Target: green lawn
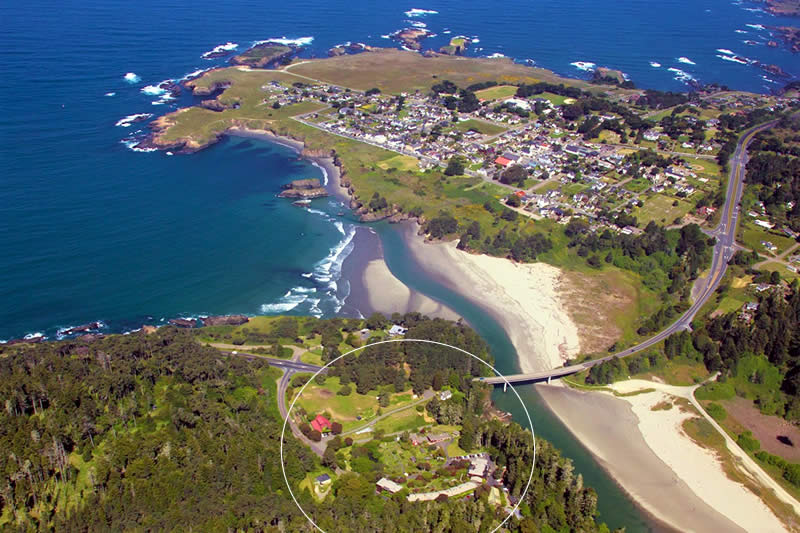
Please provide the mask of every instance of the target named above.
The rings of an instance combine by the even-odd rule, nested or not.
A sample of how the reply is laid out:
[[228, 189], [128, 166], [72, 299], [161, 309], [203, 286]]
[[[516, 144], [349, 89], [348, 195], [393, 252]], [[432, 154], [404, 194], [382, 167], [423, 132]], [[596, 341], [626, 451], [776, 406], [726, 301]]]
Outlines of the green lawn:
[[517, 86], [502, 85], [497, 86], [481, 90], [475, 93], [476, 97], [481, 100], [493, 100], [509, 98], [515, 95], [517, 90]]
[[552, 93], [547, 92], [543, 92], [543, 93], [533, 96], [533, 98], [543, 98], [551, 102], [552, 105], [557, 106], [563, 105], [570, 98], [559, 95]]
[[[739, 227], [737, 235], [737, 240], [747, 247], [760, 253], [768, 255], [773, 254], [778, 255], [793, 245], [796, 241], [779, 233], [759, 227], [747, 221], [743, 221]], [[761, 243], [762, 241], [766, 242], [770, 242], [777, 247], [777, 251], [773, 252], [766, 249]]]
[[[676, 218], [686, 215], [693, 207], [692, 202], [661, 194], [657, 194], [644, 200], [643, 207], [635, 209], [633, 213], [637, 218], [640, 227], [644, 227], [651, 221], [666, 225], [671, 225]], [[678, 205], [673, 205], [676, 201]]]
[[[309, 414], [318, 414], [326, 411], [330, 413], [333, 421], [337, 421], [343, 425], [343, 430], [347, 431], [361, 427], [375, 417], [379, 409], [378, 392], [374, 390], [362, 395], [355, 392], [355, 386], [351, 384], [352, 393], [346, 397], [336, 393], [342, 388], [338, 377], [327, 377], [322, 387], [311, 380], [297, 400], [297, 405], [303, 408]], [[389, 404], [384, 410], [388, 411], [400, 408], [415, 401], [409, 391], [391, 394]], [[391, 422], [395, 417], [391, 415], [383, 426], [379, 422], [378, 427], [383, 427], [391, 426]], [[411, 408], [410, 413], [417, 414], [415, 409]], [[363, 420], [358, 420], [359, 415]]]
[[382, 161], [378, 162], [377, 166], [385, 170], [394, 169], [412, 172], [415, 172], [419, 170], [419, 162], [416, 157], [399, 154]]
[[504, 132], [507, 128], [484, 121], [473, 119], [469, 119], [464, 121], [460, 121], [454, 124], [455, 128], [460, 131], [465, 132], [473, 130], [485, 135], [495, 135]]
[[[427, 424], [420, 413], [416, 411], [416, 406], [396, 413], [381, 420], [375, 424], [375, 429], [384, 431], [388, 434], [406, 431], [414, 431]], [[395, 409], [398, 406], [391, 406], [385, 410]]]
[[647, 189], [652, 185], [650, 181], [646, 179], [642, 178], [638, 178], [632, 180], [624, 185], [623, 188], [629, 191], [636, 193], [641, 192]]

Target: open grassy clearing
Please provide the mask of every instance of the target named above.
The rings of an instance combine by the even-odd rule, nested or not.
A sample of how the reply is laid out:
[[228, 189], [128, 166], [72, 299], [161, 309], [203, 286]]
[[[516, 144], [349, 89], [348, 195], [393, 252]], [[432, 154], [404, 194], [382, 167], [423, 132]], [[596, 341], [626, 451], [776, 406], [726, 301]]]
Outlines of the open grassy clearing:
[[644, 200], [644, 206], [634, 210], [633, 215], [637, 217], [638, 221], [640, 227], [645, 227], [650, 221], [654, 221], [662, 225], [671, 225], [676, 218], [685, 216], [694, 206], [694, 204], [686, 200], [668, 196], [661, 194], [657, 194]]
[[507, 128], [491, 123], [485, 121], [473, 119], [467, 119], [469, 120], [460, 121], [454, 124], [454, 127], [458, 130], [463, 132], [472, 131], [476, 131], [485, 135], [497, 135], [507, 130]]
[[492, 100], [505, 99], [514, 96], [517, 90], [517, 86], [503, 85], [496, 86], [475, 92], [476, 97], [481, 100]]
[[[379, 393], [373, 390], [365, 394], [358, 394], [351, 384], [352, 392], [346, 396], [336, 394], [342, 387], [338, 377], [327, 377], [323, 385], [319, 385], [313, 381], [308, 384], [298, 398], [296, 405], [301, 407], [309, 414], [317, 414], [327, 411], [331, 416], [333, 421], [341, 423], [345, 432], [363, 425], [376, 416], [380, 408], [378, 399]], [[393, 410], [402, 408], [416, 401], [409, 392], [391, 394], [388, 407], [384, 408], [387, 412]], [[389, 427], [396, 416], [401, 416], [404, 412], [385, 418]], [[412, 413], [417, 414], [414, 409], [408, 409]]]
[[[796, 241], [777, 232], [757, 226], [746, 220], [741, 222], [737, 232], [737, 240], [749, 249], [754, 250], [765, 255], [778, 255], [796, 243]], [[762, 240], [764, 242], [771, 242], [778, 250], [771, 251], [761, 244]]]
[[393, 169], [414, 172], [419, 171], [419, 162], [416, 157], [399, 154], [398, 155], [377, 163], [377, 166], [385, 170]]
[[411, 92], [418, 89], [426, 92], [436, 82], [447, 79], [462, 87], [481, 82], [492, 81], [509, 84], [516, 83], [532, 83], [543, 81], [579, 86], [588, 90], [609, 90], [605, 87], [598, 88], [580, 80], [562, 78], [549, 71], [520, 65], [507, 58], [496, 59], [447, 56], [424, 57], [417, 53], [391, 49], [382, 49], [374, 52], [307, 61], [290, 66], [289, 71], [301, 75], [354, 89], [366, 90], [375, 86], [385, 93]]

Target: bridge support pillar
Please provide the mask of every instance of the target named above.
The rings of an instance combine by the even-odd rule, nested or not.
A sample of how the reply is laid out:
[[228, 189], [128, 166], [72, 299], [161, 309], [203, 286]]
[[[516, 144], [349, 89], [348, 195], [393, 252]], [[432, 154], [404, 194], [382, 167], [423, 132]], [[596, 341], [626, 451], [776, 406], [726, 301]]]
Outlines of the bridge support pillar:
[[548, 384], [552, 383], [551, 382], [552, 376], [548, 376], [547, 383]]
[[503, 387], [503, 392], [506, 392], [508, 383], [506, 382], [504, 382]]

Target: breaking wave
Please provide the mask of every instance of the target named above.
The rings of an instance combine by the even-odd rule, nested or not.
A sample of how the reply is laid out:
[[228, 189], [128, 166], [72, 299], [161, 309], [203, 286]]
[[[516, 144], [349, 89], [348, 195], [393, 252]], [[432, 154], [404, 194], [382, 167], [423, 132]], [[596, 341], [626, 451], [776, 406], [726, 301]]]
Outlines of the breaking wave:
[[303, 37], [291, 39], [284, 36], [280, 38], [272, 38], [264, 40], [256, 41], [252, 44], [256, 45], [268, 43], [272, 43], [281, 44], [287, 46], [295, 46], [299, 47], [308, 46], [312, 44], [314, 37]]
[[596, 67], [596, 63], [581, 61], [577, 61], [569, 64], [582, 71], [590, 72], [594, 71]]
[[407, 17], [420, 17], [434, 14], [438, 14], [439, 11], [414, 8], [404, 12]]
[[129, 83], [133, 84], [137, 83], [141, 81], [141, 78], [133, 72], [129, 72], [124, 75], [124, 80]]
[[680, 56], [682, 57], [677, 58], [677, 61], [681, 63], [692, 65], [696, 65], [696, 63], [690, 59], [684, 56]]
[[129, 115], [119, 120], [115, 124], [115, 126], [120, 127], [131, 127], [134, 123], [143, 121], [153, 116], [151, 113], [140, 113], [136, 114]]
[[206, 59], [211, 59], [210, 55], [211, 56], [225, 52], [230, 52], [238, 48], [238, 43], [227, 42], [227, 43], [219, 45], [215, 47], [211, 50], [206, 52], [201, 55], [201, 58]]

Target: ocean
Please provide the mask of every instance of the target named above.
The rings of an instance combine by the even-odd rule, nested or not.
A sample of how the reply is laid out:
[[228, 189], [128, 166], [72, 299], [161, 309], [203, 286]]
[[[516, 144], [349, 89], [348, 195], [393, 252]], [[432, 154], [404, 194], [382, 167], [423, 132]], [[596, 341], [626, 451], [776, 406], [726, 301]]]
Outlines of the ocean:
[[[223, 64], [225, 59], [205, 59], [201, 56], [219, 46], [243, 50], [255, 41], [280, 38], [304, 45], [303, 57], [322, 57], [332, 46], [350, 41], [379, 46], [398, 46], [387, 35], [406, 26], [424, 26], [436, 34], [423, 44], [436, 49], [457, 34], [473, 39], [467, 55], [504, 55], [570, 76], [587, 77], [596, 65], [620, 69], [639, 86], [667, 90], [686, 90], [689, 81], [722, 83], [736, 89], [767, 92], [783, 83], [754, 66], [730, 61], [735, 54], [777, 65], [798, 77], [800, 61], [785, 49], [768, 47], [768, 27], [799, 22], [766, 14], [761, 3], [621, 0], [614, 2], [559, 0], [488, 2], [325, 2], [314, 0], [300, 4], [246, 0], [178, 2], [171, 0], [112, 3], [95, 0], [54, 2], [35, 1], [0, 3], [0, 69], [3, 73], [0, 136], [0, 340], [38, 334], [57, 339], [59, 329], [102, 320], [105, 331], [127, 331], [179, 317], [231, 313], [358, 314], [360, 310], [347, 304], [348, 280], [341, 277], [342, 264], [352, 250], [357, 224], [335, 197], [315, 200], [309, 210], [275, 197], [282, 185], [295, 178], [324, 177], [322, 170], [286, 147], [258, 139], [230, 137], [200, 153], [188, 155], [132, 151], [132, 139], [145, 134], [147, 120], [194, 102], [186, 92], [172, 101], [156, 85]], [[651, 526], [558, 422], [541, 413], [535, 424], [574, 460], [591, 485], [600, 488], [603, 519], [639, 532]], [[464, 315], [491, 343], [504, 371], [515, 367], [514, 351], [504, 333], [492, 320], [480, 318], [468, 302], [419, 277], [403, 261], [402, 244], [390, 227], [377, 225], [390, 267], [400, 279], [443, 301]], [[123, 119], [141, 114], [154, 115], [139, 123]], [[531, 387], [526, 397], [538, 401]]]
[[307, 2], [301, 5], [234, 0], [223, 4], [202, 0], [189, 4], [165, 0], [118, 4], [90, 0], [55, 3], [35, 1], [0, 5], [4, 31], [0, 34], [3, 114], [0, 118], [0, 223], [0, 340], [38, 333], [53, 337], [60, 328], [101, 320], [114, 332], [175, 317], [214, 313], [287, 312], [329, 314], [340, 310], [347, 291], [336, 283], [341, 261], [348, 252], [354, 224], [336, 217], [341, 208], [334, 200], [315, 201], [313, 211], [302, 211], [274, 197], [281, 185], [294, 178], [320, 176], [320, 171], [282, 147], [259, 140], [230, 138], [199, 154], [188, 156], [133, 152], [125, 143], [147, 132], [146, 121], [125, 123], [124, 118], [144, 114], [156, 116], [194, 102], [189, 93], [171, 101], [156, 84], [225, 63], [223, 59], [206, 60], [201, 56], [220, 45], [241, 50], [261, 39], [282, 38], [304, 44], [303, 56], [324, 56], [330, 47], [348, 41], [393, 47], [386, 35], [405, 26], [425, 26], [436, 34], [424, 46], [436, 48], [459, 33], [474, 39], [468, 55], [503, 54], [572, 76], [588, 76], [592, 64], [621, 69], [640, 86], [674, 90], [686, 89], [677, 70], [702, 82], [720, 82], [739, 89], [766, 91], [773, 87], [757, 68], [719, 59], [721, 49], [749, 56], [800, 75], [800, 64], [788, 51], [763, 45], [768, 35], [759, 27], [789, 22], [765, 14], [757, 3], [667, 1], [655, 7], [648, 2], [507, 1], [499, 11], [492, 2], [352, 3]]

